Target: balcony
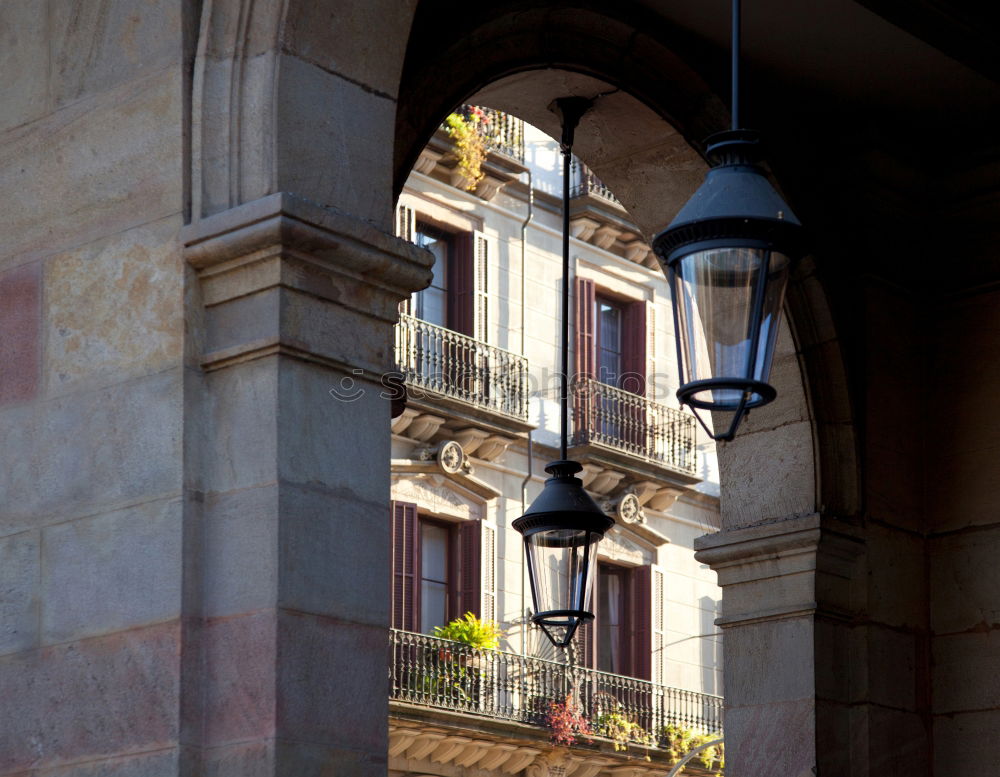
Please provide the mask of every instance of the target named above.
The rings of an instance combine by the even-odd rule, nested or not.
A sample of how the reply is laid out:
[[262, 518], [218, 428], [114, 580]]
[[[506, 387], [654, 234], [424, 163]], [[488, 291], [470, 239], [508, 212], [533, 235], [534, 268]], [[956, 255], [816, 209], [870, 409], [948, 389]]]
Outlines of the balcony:
[[395, 330], [395, 351], [397, 368], [403, 373], [409, 401], [421, 402], [427, 399], [450, 401], [462, 407], [485, 411], [516, 422], [515, 427], [526, 426], [528, 417], [528, 363], [525, 357], [495, 346], [488, 345], [469, 336], [402, 314]]
[[523, 164], [525, 160], [524, 129], [524, 121], [512, 115], [496, 109], [465, 105], [462, 111], [476, 110], [483, 116], [477, 126], [477, 131], [484, 141], [488, 151], [503, 154]]
[[574, 430], [572, 445], [577, 446], [592, 446], [616, 452], [688, 475], [696, 474], [695, 421], [693, 417], [678, 410], [591, 378], [576, 380], [572, 387]]
[[574, 157], [571, 166], [571, 198], [593, 196], [611, 203], [621, 209], [621, 204], [608, 187], [578, 158]]
[[572, 692], [595, 735], [615, 739], [611, 726], [624, 719], [632, 724], [630, 742], [654, 748], [669, 748], [670, 726], [718, 735], [723, 729], [723, 698], [589, 669], [573, 668], [552, 661], [499, 651], [479, 651], [463, 644], [421, 634], [391, 630], [390, 700], [489, 719], [547, 727], [545, 716], [551, 702], [561, 703]]

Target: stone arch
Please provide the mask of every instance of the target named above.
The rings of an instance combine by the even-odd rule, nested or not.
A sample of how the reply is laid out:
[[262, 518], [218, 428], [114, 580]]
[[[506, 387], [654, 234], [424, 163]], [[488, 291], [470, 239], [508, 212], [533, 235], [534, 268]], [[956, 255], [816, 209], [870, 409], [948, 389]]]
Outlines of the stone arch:
[[[704, 136], [727, 126], [728, 114], [718, 94], [726, 88], [725, 57], [701, 47], [662, 20], [639, 9], [582, 1], [560, 7], [523, 9], [520, 4], [495, 4], [478, 14], [446, 13], [453, 6], [440, 0], [422, 0], [416, 12], [401, 81], [394, 155], [394, 180], [397, 193], [417, 155], [445, 113], [468, 98], [515, 114], [558, 137], [558, 122], [546, 108], [551, 99], [566, 94], [603, 95], [577, 131], [576, 151], [614, 191], [649, 238], [665, 226], [702, 180], [706, 166], [700, 150]], [[723, 501], [723, 526], [742, 526], [820, 511], [839, 516], [854, 516], [859, 508], [858, 460], [845, 372], [824, 292], [809, 261], [805, 261], [793, 280], [787, 304], [788, 317], [773, 378], [782, 401], [756, 412], [739, 437], [719, 453], [726, 484]], [[771, 464], [761, 472], [761, 460]]]

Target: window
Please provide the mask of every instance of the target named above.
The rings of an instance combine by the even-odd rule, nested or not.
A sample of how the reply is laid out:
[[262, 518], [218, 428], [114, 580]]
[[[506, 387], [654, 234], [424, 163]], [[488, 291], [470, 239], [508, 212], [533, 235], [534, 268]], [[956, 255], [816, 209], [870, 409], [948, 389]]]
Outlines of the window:
[[601, 562], [598, 566], [593, 605], [596, 620], [580, 629], [578, 641], [582, 665], [610, 673], [662, 682], [663, 619], [662, 614], [663, 588], [663, 572], [658, 566], [624, 567]]
[[392, 503], [391, 517], [392, 539], [392, 603], [391, 623], [393, 628], [427, 633], [470, 610], [482, 618], [495, 619], [495, 527], [481, 520], [446, 521], [420, 515], [416, 504], [397, 501]]
[[595, 297], [595, 317], [597, 325], [595, 329], [595, 344], [597, 373], [595, 377], [600, 382], [617, 387], [624, 371], [624, 360], [622, 336], [622, 325], [623, 313], [621, 304], [603, 297]]
[[426, 248], [436, 257], [432, 270], [433, 276], [430, 286], [414, 294], [411, 300], [411, 314], [420, 319], [439, 326], [449, 326], [449, 270], [454, 249], [452, 235], [429, 225], [417, 222], [414, 238], [416, 245]]
[[576, 372], [579, 377], [592, 379], [640, 395], [645, 395], [647, 368], [647, 321], [650, 317], [651, 305], [643, 300], [631, 301], [621, 300], [604, 293], [598, 294], [593, 280], [577, 277], [576, 282]]

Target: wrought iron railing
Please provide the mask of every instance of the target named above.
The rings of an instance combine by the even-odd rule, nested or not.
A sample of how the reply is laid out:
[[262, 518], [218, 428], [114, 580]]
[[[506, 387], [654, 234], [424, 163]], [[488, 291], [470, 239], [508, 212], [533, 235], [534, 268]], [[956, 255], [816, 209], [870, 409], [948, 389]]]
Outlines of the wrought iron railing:
[[525, 357], [495, 346], [491, 346], [468, 336], [401, 313], [396, 329], [396, 363], [403, 375], [411, 397], [418, 398], [421, 391], [449, 397], [522, 420], [528, 418], [528, 363]]
[[632, 740], [655, 745], [666, 745], [667, 725], [713, 733], [722, 732], [723, 708], [720, 697], [588, 669], [572, 668], [552, 661], [500, 651], [478, 650], [460, 643], [406, 631], [391, 630], [391, 699], [493, 718], [543, 725], [550, 703], [563, 703], [571, 693], [598, 736], [615, 716], [634, 724]]
[[525, 157], [524, 132], [524, 121], [508, 113], [490, 108], [465, 105], [462, 110], [468, 115], [470, 110], [478, 111], [480, 119], [476, 126], [477, 131], [484, 140], [488, 150], [504, 154], [523, 164]]
[[617, 387], [605, 384], [591, 378], [582, 378], [573, 382], [574, 444], [597, 444], [688, 473], [696, 472], [695, 419], [688, 414]]
[[590, 194], [618, 205], [622, 205], [607, 186], [578, 158], [574, 157], [571, 166], [571, 197], [577, 197]]

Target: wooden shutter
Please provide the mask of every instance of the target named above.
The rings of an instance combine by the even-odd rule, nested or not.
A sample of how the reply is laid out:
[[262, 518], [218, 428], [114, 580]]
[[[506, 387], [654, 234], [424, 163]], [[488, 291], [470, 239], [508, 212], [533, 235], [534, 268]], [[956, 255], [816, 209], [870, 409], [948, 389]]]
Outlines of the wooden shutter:
[[[663, 575], [660, 569], [651, 565], [635, 568], [632, 572], [630, 586], [631, 605], [629, 610], [632, 653], [631, 662], [634, 676], [641, 679], [654, 680], [657, 673], [662, 677], [662, 669], [658, 672], [654, 672], [654, 665], [662, 663], [662, 597]], [[659, 635], [659, 646], [654, 636], [657, 631]]]
[[623, 380], [619, 383], [622, 388], [640, 396], [645, 396], [646, 390], [647, 368], [647, 301], [636, 301], [625, 306], [623, 319]]
[[651, 620], [652, 624], [651, 635], [652, 639], [651, 652], [651, 681], [663, 684], [665, 676], [665, 654], [664, 592], [665, 576], [662, 568], [654, 564], [650, 568], [651, 584], [651, 601], [652, 609]]
[[392, 591], [391, 624], [393, 628], [416, 632], [419, 627], [418, 600], [418, 555], [419, 523], [416, 504], [397, 501], [391, 503], [392, 567]]
[[466, 335], [474, 336], [476, 324], [475, 313], [475, 287], [474, 268], [475, 242], [473, 233], [462, 233], [454, 236], [450, 243], [450, 253], [447, 273], [448, 295], [446, 322], [448, 328]]
[[477, 520], [465, 522], [459, 525], [459, 542], [460, 552], [458, 576], [458, 610], [455, 617], [471, 612], [484, 620], [497, 620], [496, 605], [495, 559], [496, 529], [493, 525], [483, 521]]
[[488, 269], [492, 256], [491, 243], [483, 233], [477, 231], [473, 235], [473, 256], [474, 264], [473, 268], [474, 304], [474, 326], [472, 334], [478, 340], [485, 343], [489, 341], [489, 306]]
[[[646, 340], [646, 376], [652, 376], [657, 376], [657, 357], [655, 304], [650, 301], [644, 302], [646, 309], [645, 314]], [[651, 399], [656, 400], [655, 378], [647, 382], [646, 395]]]
[[594, 329], [595, 303], [595, 283], [589, 279], [577, 277], [576, 281], [575, 362], [577, 377], [594, 377], [595, 373]]
[[594, 577], [590, 609], [595, 615], [595, 619], [578, 627], [577, 634], [574, 639], [576, 643], [579, 667], [597, 669], [597, 649], [596, 640], [597, 630], [594, 625], [601, 616], [598, 605], [600, 586], [600, 565], [596, 564], [591, 573]]

